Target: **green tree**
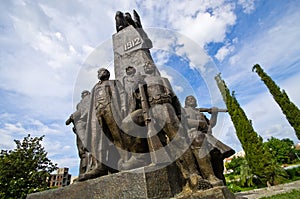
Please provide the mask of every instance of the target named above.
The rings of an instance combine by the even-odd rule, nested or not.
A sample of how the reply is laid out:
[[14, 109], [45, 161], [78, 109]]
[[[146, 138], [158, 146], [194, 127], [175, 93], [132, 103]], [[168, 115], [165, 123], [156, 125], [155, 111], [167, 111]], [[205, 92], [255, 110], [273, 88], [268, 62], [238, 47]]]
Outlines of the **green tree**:
[[255, 71], [261, 78], [261, 79], [265, 84], [269, 90], [269, 91], [272, 95], [274, 99], [280, 107], [282, 111], [285, 115], [287, 119], [290, 124], [294, 129], [297, 137], [300, 139], [300, 111], [298, 107], [293, 103], [290, 100], [288, 96], [284, 90], [281, 91], [279, 86], [277, 86], [270, 76], [267, 75], [260, 66], [260, 65], [257, 64], [253, 66], [252, 71]]
[[230, 162], [225, 165], [227, 170], [233, 170], [233, 172], [229, 175], [234, 175], [235, 181], [238, 182], [237, 184], [243, 187], [249, 187], [254, 185], [253, 180], [253, 175], [250, 167], [247, 161], [244, 157], [234, 157]]
[[254, 175], [253, 174], [251, 169], [246, 159], [244, 158], [240, 167], [240, 183], [243, 187], [244, 186], [250, 187], [254, 185], [253, 180]]
[[272, 153], [273, 157], [277, 162], [281, 164], [285, 164], [292, 163], [292, 162], [296, 157], [295, 153], [294, 144], [292, 140], [288, 139], [282, 139], [282, 140], [272, 137], [266, 141], [264, 144], [267, 150], [268, 150]]
[[230, 162], [226, 163], [226, 165], [225, 166], [227, 170], [231, 170], [234, 172], [231, 172], [235, 175], [240, 175], [240, 171], [241, 173], [240, 169], [242, 168], [240, 168], [245, 158], [243, 157], [234, 157]]
[[263, 140], [254, 130], [252, 126], [251, 120], [248, 119], [244, 111], [243, 111], [234, 95], [234, 91], [231, 95], [229, 90], [219, 74], [215, 78], [220, 91], [222, 95], [232, 121], [236, 131], [237, 136], [240, 141], [243, 148], [245, 152], [245, 157], [252, 172], [254, 174], [264, 183], [268, 181], [272, 184], [276, 184], [282, 175], [286, 176], [285, 170], [281, 170], [280, 166], [273, 160], [270, 152], [265, 148], [263, 144]]
[[41, 144], [44, 136], [31, 138], [29, 134], [28, 136], [24, 138], [22, 142], [18, 140], [14, 140], [17, 146], [14, 150], [6, 151], [8, 150], [1, 150], [0, 155], [0, 198], [26, 198], [27, 194], [47, 189], [47, 179], [50, 175], [50, 173], [57, 169], [56, 165], [51, 162], [47, 157], [47, 153], [44, 148]]

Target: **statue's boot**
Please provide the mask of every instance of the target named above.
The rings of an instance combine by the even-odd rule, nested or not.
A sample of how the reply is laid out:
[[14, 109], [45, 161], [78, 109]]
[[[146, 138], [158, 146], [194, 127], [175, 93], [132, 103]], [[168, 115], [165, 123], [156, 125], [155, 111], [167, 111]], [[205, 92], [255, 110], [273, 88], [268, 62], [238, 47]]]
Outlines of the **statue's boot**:
[[208, 189], [213, 187], [209, 181], [205, 179], [203, 179], [202, 175], [201, 177], [197, 169], [196, 163], [191, 150], [189, 147], [186, 151], [176, 162], [180, 169], [183, 177], [186, 181], [186, 183], [183, 189], [184, 192], [189, 191], [195, 191], [200, 189], [203, 190]]
[[220, 186], [224, 186], [224, 185], [223, 181], [218, 178], [214, 175], [209, 175], [207, 179], [212, 185], [214, 187]]
[[204, 179], [199, 175], [195, 174], [191, 174], [193, 175], [190, 175], [184, 187], [183, 188], [183, 192], [191, 192], [199, 190], [206, 190], [212, 188], [213, 188], [213, 186], [208, 180]]
[[211, 163], [210, 158], [210, 156], [208, 155], [202, 158], [198, 157], [196, 157], [196, 158], [202, 174], [204, 178], [208, 180], [213, 186], [214, 187], [218, 186], [222, 186], [224, 185], [222, 180], [221, 180], [215, 176]]
[[149, 154], [132, 154], [131, 158], [127, 161], [122, 164], [121, 165], [121, 170], [129, 170], [141, 167], [146, 166], [150, 164]]
[[213, 188], [213, 186], [208, 180], [201, 178], [200, 180], [199, 178], [197, 189], [200, 190], [206, 190], [212, 188]]
[[210, 150], [211, 164], [213, 167], [214, 173], [217, 178], [223, 181], [223, 184], [226, 185], [226, 181], [223, 173], [224, 171], [224, 164], [223, 162], [224, 158], [223, 158], [221, 153], [220, 150], [219, 150], [215, 148], [211, 152]]
[[108, 170], [103, 167], [105, 166], [99, 166], [94, 169], [90, 170], [90, 171], [79, 175], [78, 180], [79, 181], [84, 181], [90, 179], [92, 179], [103, 176], [108, 174]]

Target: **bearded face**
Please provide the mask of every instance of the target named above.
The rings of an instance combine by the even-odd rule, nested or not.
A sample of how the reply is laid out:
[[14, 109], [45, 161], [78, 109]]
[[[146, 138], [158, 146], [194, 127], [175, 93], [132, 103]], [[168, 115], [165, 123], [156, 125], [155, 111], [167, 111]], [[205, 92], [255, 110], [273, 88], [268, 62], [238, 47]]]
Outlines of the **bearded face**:
[[195, 108], [197, 106], [197, 102], [195, 98], [192, 96], [188, 96], [187, 98], [186, 96], [185, 105], [185, 106]]

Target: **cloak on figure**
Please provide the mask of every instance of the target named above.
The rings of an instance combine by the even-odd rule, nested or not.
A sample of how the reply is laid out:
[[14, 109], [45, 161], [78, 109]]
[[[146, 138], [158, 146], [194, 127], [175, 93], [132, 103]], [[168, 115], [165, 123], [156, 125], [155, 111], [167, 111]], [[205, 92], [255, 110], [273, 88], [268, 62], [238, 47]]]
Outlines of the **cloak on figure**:
[[[91, 154], [93, 158], [92, 163], [92, 168], [97, 167], [97, 164], [102, 163], [111, 168], [116, 169], [118, 168], [117, 163], [120, 157], [120, 156], [113, 142], [105, 133], [100, 125], [96, 115], [96, 106], [95, 108], [96, 100], [96, 96], [95, 89], [99, 83], [97, 83], [93, 88], [91, 92], [91, 100], [90, 105], [87, 122], [85, 145], [87, 149]], [[111, 88], [111, 103], [107, 106], [111, 106], [112, 114], [114, 118], [115, 122], [117, 122], [118, 126], [121, 126], [121, 108], [120, 106], [121, 102], [119, 90], [120, 85], [118, 81], [108, 80]]]

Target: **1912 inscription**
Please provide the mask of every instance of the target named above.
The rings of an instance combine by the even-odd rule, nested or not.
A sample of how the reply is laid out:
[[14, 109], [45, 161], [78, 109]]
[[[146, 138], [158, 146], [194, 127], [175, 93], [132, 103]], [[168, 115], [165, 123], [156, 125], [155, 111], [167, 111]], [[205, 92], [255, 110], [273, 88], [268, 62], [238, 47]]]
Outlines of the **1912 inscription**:
[[124, 45], [124, 51], [125, 51], [129, 50], [138, 45], [141, 44], [141, 38], [138, 37], [128, 42]]

